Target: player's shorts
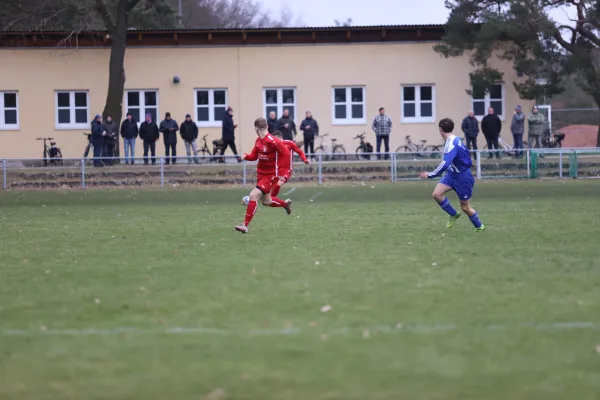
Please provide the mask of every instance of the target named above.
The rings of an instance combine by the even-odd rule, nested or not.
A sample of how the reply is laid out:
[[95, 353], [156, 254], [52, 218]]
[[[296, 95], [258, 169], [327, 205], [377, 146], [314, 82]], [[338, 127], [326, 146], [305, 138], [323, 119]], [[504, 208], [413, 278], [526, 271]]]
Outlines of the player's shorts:
[[439, 182], [450, 187], [455, 191], [459, 200], [469, 200], [472, 196], [472, 194], [475, 182], [474, 178], [470, 170], [463, 173], [447, 173]]
[[291, 169], [287, 169], [283, 170], [280, 170], [278, 174], [278, 179], [282, 180], [285, 182], [287, 182], [290, 178], [292, 173]]
[[256, 187], [264, 194], [270, 193], [272, 187], [277, 178], [275, 175], [270, 174], [268, 175], [258, 175], [257, 178], [257, 183]]

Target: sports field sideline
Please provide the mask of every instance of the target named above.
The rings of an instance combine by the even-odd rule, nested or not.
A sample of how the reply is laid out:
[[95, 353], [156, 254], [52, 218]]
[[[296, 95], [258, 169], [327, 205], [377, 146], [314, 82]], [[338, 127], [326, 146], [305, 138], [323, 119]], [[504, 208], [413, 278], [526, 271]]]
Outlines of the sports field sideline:
[[488, 230], [476, 234], [467, 219], [460, 219], [452, 230], [445, 229], [446, 217], [431, 199], [432, 182], [319, 187], [289, 185], [281, 191], [294, 200], [294, 214], [288, 218], [282, 210], [260, 208], [247, 236], [232, 231], [245, 213], [240, 201], [247, 189], [189, 190], [111, 190], [21, 191], [0, 193], [2, 257], [0, 261], [0, 399], [438, 399], [596, 399], [600, 389], [600, 267], [598, 241], [600, 183], [591, 181], [547, 181], [477, 182], [473, 202]]

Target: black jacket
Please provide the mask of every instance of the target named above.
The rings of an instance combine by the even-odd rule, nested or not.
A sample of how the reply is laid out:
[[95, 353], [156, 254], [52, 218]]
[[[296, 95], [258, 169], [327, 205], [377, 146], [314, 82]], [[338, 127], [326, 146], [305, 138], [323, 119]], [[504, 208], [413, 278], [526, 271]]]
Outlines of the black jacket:
[[101, 123], [95, 120], [91, 122], [91, 135], [92, 133], [91, 141], [93, 146], [96, 147], [103, 146], [104, 141], [104, 137], [103, 134], [104, 130]]
[[163, 133], [163, 139], [165, 144], [177, 144], [177, 137], [176, 133], [179, 131], [179, 127], [177, 123], [174, 119], [166, 119], [161, 122], [159, 131]]
[[116, 123], [117, 122], [111, 121], [112, 122], [105, 121], [102, 125], [103, 130], [106, 131], [106, 135], [104, 141], [106, 146], [107, 145], [114, 145], [117, 138], [117, 133], [118, 127]]
[[[296, 135], [297, 131], [296, 126], [292, 118], [288, 117], [283, 117], [279, 119], [278, 124], [278, 129], [283, 135], [283, 140], [294, 140], [294, 136]], [[288, 128], [285, 128], [285, 124], [288, 124]]]
[[468, 116], [463, 119], [462, 125], [461, 123], [461, 128], [466, 137], [469, 137], [474, 138], [478, 136], [479, 130], [478, 120], [474, 117], [472, 118]]
[[193, 121], [185, 121], [181, 124], [180, 129], [180, 134], [182, 139], [187, 142], [191, 142], [197, 139], [198, 135], [198, 128], [195, 122]]
[[122, 124], [121, 127], [121, 136], [125, 139], [134, 139], [138, 137], [139, 130], [136, 122], [132, 120], [125, 119]]
[[140, 125], [139, 131], [139, 135], [142, 140], [146, 141], [150, 141], [150, 142], [158, 140], [160, 136], [159, 131], [157, 124], [153, 121], [149, 123], [145, 121]]
[[279, 123], [277, 119], [273, 119], [269, 118], [267, 119], [268, 127], [268, 132], [272, 134], [279, 129], [278, 128]]
[[486, 137], [492, 137], [499, 136], [501, 130], [502, 124], [500, 118], [495, 114], [491, 115], [487, 114], [482, 120], [481, 125], [481, 129], [483, 133]]
[[[319, 132], [319, 127], [317, 121], [312, 118], [307, 118], [302, 121], [300, 128], [303, 131], [305, 140], [310, 140], [314, 139], [315, 136], [318, 136]], [[307, 126], [309, 127], [307, 130]]]
[[235, 140], [235, 135], [234, 131], [235, 131], [233, 119], [233, 118], [226, 110], [222, 123], [222, 139], [225, 140]]

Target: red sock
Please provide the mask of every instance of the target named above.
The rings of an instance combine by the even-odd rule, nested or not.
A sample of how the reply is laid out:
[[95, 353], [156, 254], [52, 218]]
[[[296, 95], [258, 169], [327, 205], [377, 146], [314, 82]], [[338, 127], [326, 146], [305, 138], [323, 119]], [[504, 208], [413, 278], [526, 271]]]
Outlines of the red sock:
[[275, 185], [271, 191], [271, 195], [272, 197], [276, 197], [281, 189], [281, 186], [279, 185]]
[[285, 207], [287, 206], [286, 202], [278, 198], [272, 196], [271, 198], [271, 202], [270, 207]]
[[258, 206], [257, 202], [255, 201], [249, 201], [245, 217], [244, 226], [248, 226], [257, 210]]

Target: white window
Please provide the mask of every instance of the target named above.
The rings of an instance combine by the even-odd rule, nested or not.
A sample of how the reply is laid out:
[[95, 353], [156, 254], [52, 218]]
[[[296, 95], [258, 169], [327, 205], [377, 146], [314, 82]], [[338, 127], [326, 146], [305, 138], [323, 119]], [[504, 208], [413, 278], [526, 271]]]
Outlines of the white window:
[[428, 123], [435, 122], [435, 114], [434, 110], [435, 98], [435, 89], [434, 85], [402, 85], [402, 123]]
[[505, 112], [504, 107], [504, 86], [501, 84], [496, 84], [491, 87], [490, 91], [486, 93], [482, 90], [473, 90], [472, 97], [472, 109], [474, 112], [476, 117], [479, 119], [488, 114], [488, 110], [490, 107], [494, 109], [495, 114], [504, 119]]
[[0, 92], [0, 130], [16, 130], [20, 129], [19, 123], [18, 100], [18, 92]]
[[87, 91], [55, 91], [56, 111], [55, 117], [56, 123], [56, 129], [84, 129], [89, 128], [89, 97]]
[[228, 101], [227, 96], [227, 89], [195, 89], [195, 119], [198, 126], [207, 127], [217, 127], [221, 126], [224, 115], [227, 108]]
[[285, 109], [289, 110], [290, 117], [294, 120], [296, 119], [296, 88], [265, 88], [263, 92], [263, 108], [266, 119], [269, 117], [269, 113], [273, 111], [276, 113], [277, 118], [281, 118]]
[[366, 120], [365, 111], [366, 107], [365, 94], [365, 87], [334, 87], [332, 91], [333, 101], [333, 124], [342, 125], [352, 125], [365, 124]]
[[127, 113], [131, 113], [134, 121], [140, 124], [145, 120], [147, 114], [151, 115], [154, 122], [158, 123], [158, 90], [127, 90], [125, 97], [125, 106]]

